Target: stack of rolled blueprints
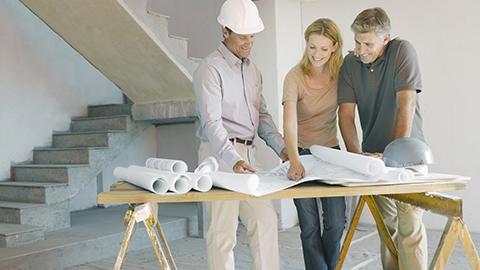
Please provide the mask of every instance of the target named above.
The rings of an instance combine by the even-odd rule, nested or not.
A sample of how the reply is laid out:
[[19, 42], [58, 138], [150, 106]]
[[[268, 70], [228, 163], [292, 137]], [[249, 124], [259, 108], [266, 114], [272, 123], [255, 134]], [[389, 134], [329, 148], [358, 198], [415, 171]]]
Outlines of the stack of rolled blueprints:
[[[183, 194], [188, 192], [192, 189], [203, 192], [210, 190], [212, 186], [212, 178], [204, 173], [193, 173], [187, 172], [188, 166], [184, 161], [179, 160], [156, 158], [149, 158], [146, 162], [146, 166], [140, 166], [132, 165], [127, 168], [121, 167], [114, 168], [114, 176], [120, 179], [158, 194]], [[218, 169], [218, 163], [216, 166], [212, 166], [215, 170]]]

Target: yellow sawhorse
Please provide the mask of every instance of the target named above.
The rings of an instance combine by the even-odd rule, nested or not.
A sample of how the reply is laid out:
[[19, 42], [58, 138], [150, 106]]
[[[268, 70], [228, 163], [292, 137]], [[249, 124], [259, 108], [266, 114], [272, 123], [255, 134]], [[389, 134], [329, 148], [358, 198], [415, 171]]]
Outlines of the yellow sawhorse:
[[[122, 269], [127, 253], [127, 251], [137, 223], [143, 221], [150, 239], [156, 252], [156, 254], [161, 266], [165, 270], [177, 270], [177, 269], [160, 225], [158, 218], [158, 203], [146, 203], [144, 204], [130, 204], [124, 219], [124, 224], [127, 228], [127, 230], [114, 266], [114, 270], [118, 270]], [[156, 233], [155, 234], [154, 226], [156, 228], [166, 254], [163, 253], [162, 248]]]
[[[185, 194], [179, 194], [166, 196], [158, 195], [122, 181], [113, 184], [108, 191], [100, 193], [97, 200], [98, 204], [113, 204], [126, 203], [130, 205], [125, 218], [127, 229], [114, 269], [118, 270], [122, 268], [126, 254], [136, 223], [141, 221], [145, 223], [158, 257], [163, 269], [176, 269], [175, 265], [160, 227], [156, 213], [158, 203], [181, 202], [193, 202], [266, 199], [301, 198], [347, 196], [362, 196], [355, 213], [335, 269], [341, 269], [361, 213], [366, 201], [375, 217], [377, 224], [386, 233], [380, 233], [387, 243], [389, 243], [391, 252], [397, 254], [396, 249], [375, 203], [372, 196], [378, 194], [422, 207], [433, 212], [455, 217], [461, 217], [461, 200], [450, 200], [443, 206], [439, 206], [435, 196], [425, 194], [425, 192], [437, 192], [466, 189], [466, 181], [469, 177], [459, 177], [450, 181], [440, 181], [440, 178], [435, 181], [404, 184], [347, 187], [334, 185], [324, 185], [313, 182], [305, 183], [261, 197], [215, 188], [207, 192], [189, 192]], [[445, 240], [438, 257], [441, 263], [446, 261], [450, 253], [446, 253], [449, 240]], [[473, 269], [479, 269], [478, 256], [471, 242], [471, 262], [475, 263]], [[159, 242], [152, 227], [156, 226], [165, 249], [166, 257], [162, 252]], [[143, 205], [151, 205], [153, 214], [146, 214], [139, 208]], [[469, 235], [466, 239], [471, 241]], [[436, 269], [442, 269], [439, 265]], [[476, 258], [476, 262], [472, 258]]]
[[[480, 269], [480, 259], [466, 226], [463, 221], [462, 202], [461, 198], [434, 193], [413, 193], [411, 194], [402, 194], [382, 195], [385, 197], [411, 204], [441, 215], [447, 216], [448, 220], [437, 248], [434, 256], [430, 265], [429, 270], [444, 270], [453, 249], [457, 238], [459, 238], [469, 261], [471, 268], [474, 270]], [[346, 257], [348, 250], [365, 204], [367, 204], [376, 223], [380, 236], [384, 241], [390, 252], [398, 268], [398, 251], [395, 245], [374, 199], [373, 195], [365, 195], [360, 197], [358, 204], [352, 218], [352, 221], [348, 230], [336, 264], [335, 270], [340, 270]]]

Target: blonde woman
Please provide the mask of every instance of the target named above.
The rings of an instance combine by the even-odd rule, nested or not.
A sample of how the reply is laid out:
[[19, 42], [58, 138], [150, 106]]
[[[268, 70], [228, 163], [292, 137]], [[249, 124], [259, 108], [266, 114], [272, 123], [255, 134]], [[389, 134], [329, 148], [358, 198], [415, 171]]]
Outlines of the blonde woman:
[[[318, 19], [309, 26], [305, 32], [306, 47], [302, 60], [290, 70], [285, 79], [282, 103], [284, 107], [284, 134], [287, 152], [289, 156], [290, 166], [287, 177], [292, 180], [297, 181], [305, 176], [305, 170], [300, 160], [300, 155], [310, 154], [309, 148], [313, 145], [320, 145], [340, 149], [337, 134], [337, 76], [343, 61], [342, 50], [343, 42], [337, 25], [331, 19]], [[334, 269], [341, 245], [341, 240], [346, 220], [345, 213], [345, 197], [332, 197], [330, 198], [318, 198], [294, 199], [298, 214], [305, 266], [307, 270], [314, 269]], [[318, 199], [322, 201], [323, 219], [323, 231], [321, 226], [319, 210], [316, 203]]]

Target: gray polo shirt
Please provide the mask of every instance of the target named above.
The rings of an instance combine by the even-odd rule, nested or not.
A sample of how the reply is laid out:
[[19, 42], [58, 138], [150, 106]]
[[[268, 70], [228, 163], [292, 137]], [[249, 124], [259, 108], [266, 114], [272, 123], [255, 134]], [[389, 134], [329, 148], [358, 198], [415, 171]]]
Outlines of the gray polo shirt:
[[338, 94], [338, 103], [357, 103], [361, 125], [363, 133], [362, 148], [363, 152], [383, 152], [386, 145], [393, 140], [395, 123], [398, 104], [396, 95], [398, 91], [413, 89], [417, 90], [416, 108], [411, 137], [425, 141], [422, 129], [422, 118], [420, 114], [420, 109], [418, 93], [422, 92], [422, 84], [420, 70], [416, 52], [413, 46], [407, 41], [396, 38], [389, 42], [381, 57], [373, 63], [365, 64], [351, 53], [346, 56], [339, 75]]

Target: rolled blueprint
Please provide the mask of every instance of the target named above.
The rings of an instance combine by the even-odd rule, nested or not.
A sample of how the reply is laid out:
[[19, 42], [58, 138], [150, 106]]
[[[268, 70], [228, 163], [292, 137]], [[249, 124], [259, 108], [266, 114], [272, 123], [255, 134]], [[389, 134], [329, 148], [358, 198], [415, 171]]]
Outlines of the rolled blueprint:
[[257, 188], [259, 184], [259, 179], [258, 175], [254, 174], [229, 173], [226, 172], [212, 172], [207, 174], [211, 177], [214, 186], [243, 193], [252, 194]]
[[177, 173], [166, 171], [149, 168], [135, 165], [132, 165], [127, 168], [134, 171], [147, 172], [157, 176], [166, 178], [168, 185], [168, 190], [169, 190], [175, 193], [182, 194], [189, 192], [192, 188], [190, 177], [183, 173]]
[[187, 171], [188, 167], [186, 163], [184, 161], [180, 160], [156, 158], [151, 157], [146, 160], [146, 167], [150, 168], [155, 169], [166, 171], [179, 173], [183, 173]]
[[211, 156], [209, 156], [202, 161], [194, 171], [194, 173], [205, 173], [214, 172], [218, 171], [219, 165], [215, 157]]
[[153, 192], [157, 194], [165, 194], [168, 189], [168, 181], [165, 177], [147, 172], [135, 171], [122, 167], [116, 167], [113, 172], [115, 177]]
[[190, 173], [186, 172], [185, 174], [190, 178], [192, 186], [193, 189], [201, 192], [205, 192], [210, 190], [212, 188], [213, 182], [210, 176], [205, 174]]
[[323, 160], [336, 165], [343, 166], [363, 174], [369, 175], [373, 178], [380, 177], [384, 174], [385, 169], [385, 165], [383, 161], [377, 158], [370, 157], [357, 154], [351, 153], [317, 145], [313, 145], [310, 149], [312, 154]]
[[387, 167], [384, 174], [380, 179], [392, 182], [409, 182], [413, 179], [415, 175], [414, 175], [413, 171], [407, 169], [399, 168], [393, 168]]

